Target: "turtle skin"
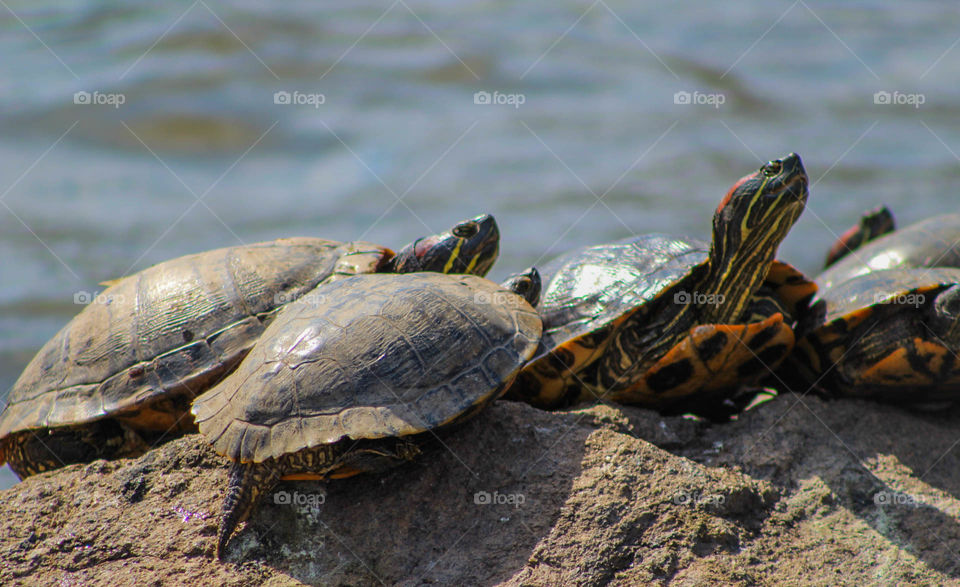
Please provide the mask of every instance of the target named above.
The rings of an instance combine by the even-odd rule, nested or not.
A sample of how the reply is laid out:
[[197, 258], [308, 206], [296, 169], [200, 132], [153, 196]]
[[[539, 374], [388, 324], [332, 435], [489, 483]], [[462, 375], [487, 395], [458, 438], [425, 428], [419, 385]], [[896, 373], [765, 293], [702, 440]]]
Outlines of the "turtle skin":
[[495, 258], [499, 237], [493, 217], [483, 216], [456, 225], [452, 231], [412, 243], [398, 254], [382, 246], [360, 241], [346, 243], [315, 238], [293, 238], [214, 250], [169, 260], [114, 282], [41, 348], [13, 386], [0, 419], [0, 464], [6, 461], [20, 478], [75, 462], [138, 456], [159, 442], [197, 429], [189, 411], [190, 401], [235, 368], [280, 309], [289, 302], [309, 294], [319, 285], [359, 273], [458, 270], [486, 271]]
[[193, 408], [201, 432], [219, 453], [233, 461], [218, 532], [217, 555], [221, 558], [235, 526], [248, 517], [258, 502], [279, 480], [332, 479], [381, 470], [414, 458], [437, 433], [467, 419], [502, 394], [537, 347], [542, 328], [541, 319], [526, 298], [535, 302], [539, 292], [539, 277], [534, 271], [510, 280], [511, 291], [479, 277], [417, 273], [406, 275], [359, 275], [325, 286], [323, 298], [292, 303], [267, 329], [239, 368], [213, 389], [195, 400]]
[[[506, 397], [551, 410], [599, 398], [581, 383], [597, 375], [594, 369], [579, 376], [584, 366], [594, 364], [606, 351], [610, 332], [623, 317], [657, 297], [661, 291], [672, 287], [693, 272], [703, 271], [710, 245], [700, 240], [660, 234], [650, 234], [572, 251], [544, 265], [540, 271], [546, 285], [537, 308], [543, 318], [544, 332], [537, 353]], [[663, 359], [662, 367], [651, 372], [650, 384], [656, 391], [681, 396], [691, 393], [690, 386], [700, 387], [696, 408], [679, 404], [676, 409], [689, 409], [724, 420], [729, 410], [710, 405], [705, 395], [729, 396], [730, 390], [778, 365], [794, 346], [793, 327], [817, 290], [815, 284], [787, 263], [773, 262], [765, 280], [741, 318], [743, 325], [703, 325], [692, 331], [689, 340]], [[674, 293], [680, 297], [693, 295], [680, 288]]]
[[875, 270], [820, 291], [815, 304], [821, 313], [809, 315], [816, 323], [798, 343], [776, 375], [795, 393], [813, 392], [828, 397], [859, 397], [906, 404], [927, 404], [933, 402], [954, 401], [960, 394], [960, 269], [951, 268]]

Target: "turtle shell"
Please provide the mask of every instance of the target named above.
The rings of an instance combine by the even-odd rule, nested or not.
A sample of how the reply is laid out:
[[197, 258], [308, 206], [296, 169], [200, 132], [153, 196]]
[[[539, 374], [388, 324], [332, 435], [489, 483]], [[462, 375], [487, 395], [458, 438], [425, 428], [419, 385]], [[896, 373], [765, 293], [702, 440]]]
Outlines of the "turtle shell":
[[[660, 234], [651, 234], [579, 249], [558, 257], [540, 270], [546, 285], [537, 308], [544, 320], [544, 334], [534, 358], [522, 371], [520, 384], [509, 392], [508, 398], [552, 408], [588, 399], [583, 382], [616, 383], [621, 379], [604, 361], [620, 360], [608, 350], [620, 322], [637, 318], [647, 321], [651, 302], [663, 298], [675, 303], [687, 303], [708, 269], [709, 244], [699, 240]], [[710, 383], [702, 378], [687, 359], [693, 349], [711, 364], [703, 363], [707, 371], [727, 365], [727, 372], [747, 379], [747, 370], [759, 365], [778, 363], [794, 343], [793, 332], [785, 333], [799, 317], [804, 317], [816, 286], [794, 268], [776, 260], [741, 316], [733, 322], [741, 327], [722, 328], [718, 325], [705, 325], [697, 334], [707, 346], [700, 348], [693, 339], [667, 358], [645, 379], [660, 402], [672, 394], [692, 393], [678, 385], [687, 379], [704, 389], [717, 382], [718, 396], [731, 390], [718, 384], [725, 379], [713, 376]], [[750, 339], [753, 356], [749, 362], [725, 342], [741, 340], [745, 335]], [[631, 340], [632, 348], [645, 349], [660, 338], [661, 332], [651, 327], [644, 340]], [[620, 397], [613, 392], [606, 397], [616, 400]], [[656, 310], [648, 318], [656, 321]]]
[[[543, 318], [544, 334], [537, 354], [538, 358], [570, 341], [598, 332], [627, 313], [656, 298], [666, 290], [678, 285], [682, 279], [704, 267], [709, 255], [709, 244], [701, 240], [654, 233], [574, 250], [554, 259], [541, 269], [541, 275], [546, 285], [537, 308]], [[775, 262], [768, 279], [778, 302], [776, 307], [761, 304], [765, 317], [774, 311], [779, 311], [793, 319], [806, 307], [813, 289], [808, 279], [791, 266], [781, 262]]]
[[934, 269], [897, 269], [877, 271], [855, 277], [828, 289], [821, 290], [814, 300], [815, 304], [821, 300], [825, 303], [826, 309], [823, 323], [828, 325], [841, 320], [847, 320], [870, 311], [880, 304], [903, 302], [902, 298], [909, 295], [933, 291], [960, 283], [960, 269], [948, 268]]
[[819, 275], [815, 280], [821, 289], [830, 288], [856, 277], [873, 271], [904, 268], [929, 267], [960, 267], [960, 214], [946, 214], [921, 221], [872, 241], [850, 253]]
[[544, 334], [537, 354], [538, 358], [570, 341], [601, 330], [628, 312], [654, 299], [685, 276], [705, 264], [708, 258], [709, 244], [693, 239], [683, 239], [663, 234], [648, 234], [611, 243], [578, 249], [558, 257], [539, 269], [545, 286], [537, 308], [543, 318]]
[[325, 286], [321, 296], [294, 302], [271, 324], [237, 370], [193, 403], [193, 410], [201, 431], [219, 453], [238, 462], [261, 462], [315, 446], [332, 444], [346, 437], [357, 440], [407, 436], [443, 427], [464, 417], [501, 394], [535, 350], [541, 334], [541, 318], [523, 298], [481, 277], [421, 273], [401, 275], [356, 275]]
[[956, 310], [949, 308], [955, 296], [942, 297], [960, 282], [960, 268], [917, 268], [873, 271], [820, 291], [815, 304], [821, 311], [819, 321], [797, 345], [778, 373], [778, 379], [795, 392], [804, 393], [813, 389], [828, 396], [874, 397], [899, 402], [918, 402], [955, 397], [960, 387], [956, 365], [956, 341], [953, 332]]
[[391, 250], [366, 242], [344, 243], [314, 238], [290, 238], [205, 252], [166, 261], [114, 282], [41, 348], [11, 389], [0, 423], [0, 439], [24, 430], [81, 424], [109, 416], [130, 415], [137, 429], [167, 431], [179, 415], [139, 409], [175, 394], [191, 397], [203, 391], [235, 365], [252, 346], [278, 308], [333, 276], [375, 271]]

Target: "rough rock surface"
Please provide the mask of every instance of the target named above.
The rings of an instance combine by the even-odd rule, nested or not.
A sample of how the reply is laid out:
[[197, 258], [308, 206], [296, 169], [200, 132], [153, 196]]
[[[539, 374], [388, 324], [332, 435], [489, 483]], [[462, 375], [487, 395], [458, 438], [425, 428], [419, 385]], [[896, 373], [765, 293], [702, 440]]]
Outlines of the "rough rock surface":
[[421, 460], [380, 475], [324, 483], [285, 482], [232, 539], [225, 564], [213, 558], [217, 519], [228, 466], [195, 435], [177, 440], [136, 459], [76, 466], [36, 476], [0, 494], [0, 584], [117, 585], [455, 584], [460, 585], [755, 584], [939, 584], [960, 582], [960, 411], [922, 413], [872, 403], [782, 396], [727, 424], [709, 425], [628, 407], [598, 406], [554, 414], [503, 401], [452, 434]]

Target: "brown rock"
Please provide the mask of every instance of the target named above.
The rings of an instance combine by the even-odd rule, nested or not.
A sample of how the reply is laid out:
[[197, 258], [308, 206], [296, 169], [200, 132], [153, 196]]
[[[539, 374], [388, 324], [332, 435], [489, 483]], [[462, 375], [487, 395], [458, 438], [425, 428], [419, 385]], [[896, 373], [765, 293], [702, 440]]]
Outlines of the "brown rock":
[[229, 544], [226, 564], [213, 558], [217, 520], [228, 466], [196, 435], [174, 441], [138, 459], [74, 466], [40, 475], [0, 493], [0, 584], [154, 585], [421, 584], [491, 585], [720, 584], [833, 584], [956, 583], [960, 575], [960, 458], [954, 446], [960, 439], [960, 413], [923, 414], [876, 404], [785, 396], [761, 406], [733, 423], [709, 426], [636, 408], [603, 406], [558, 413], [543, 412], [525, 405], [502, 402], [447, 437], [420, 460], [381, 475], [323, 483], [284, 482]]

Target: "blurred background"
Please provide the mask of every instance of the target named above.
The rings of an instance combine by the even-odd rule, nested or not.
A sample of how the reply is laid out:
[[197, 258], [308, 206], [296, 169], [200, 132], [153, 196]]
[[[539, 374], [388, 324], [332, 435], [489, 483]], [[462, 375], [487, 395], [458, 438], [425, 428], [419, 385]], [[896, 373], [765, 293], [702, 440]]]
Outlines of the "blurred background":
[[[708, 238], [712, 212], [733, 181], [791, 150], [801, 153], [812, 181], [809, 206], [779, 255], [815, 274], [830, 243], [866, 209], [885, 202], [903, 224], [956, 208], [954, 189], [960, 175], [960, 5], [948, 2], [582, 2], [301, 2], [89, 2], [54, 3], [7, 1], [0, 6], [0, 188], [0, 400], [39, 347], [81, 309], [74, 298], [103, 290], [99, 283], [183, 254], [289, 236], [371, 240], [394, 248], [485, 211], [495, 215], [502, 229], [501, 259], [490, 275], [495, 279], [575, 247], [656, 231]], [[0, 489], [16, 481], [3, 467]]]

